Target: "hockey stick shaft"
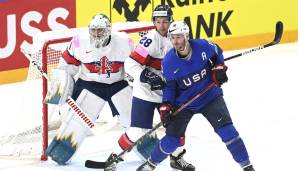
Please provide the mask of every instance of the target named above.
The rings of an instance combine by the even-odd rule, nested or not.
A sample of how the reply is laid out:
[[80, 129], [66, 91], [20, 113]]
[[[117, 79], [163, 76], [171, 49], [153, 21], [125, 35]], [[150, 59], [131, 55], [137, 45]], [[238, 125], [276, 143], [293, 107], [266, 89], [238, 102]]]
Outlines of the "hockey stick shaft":
[[[211, 83], [202, 91], [192, 98], [187, 102], [184, 104], [173, 113], [173, 116], [177, 115], [178, 113], [184, 109], [195, 100], [204, 94], [208, 91], [213, 87], [217, 85], [215, 83]], [[162, 122], [160, 122], [151, 129], [133, 143], [129, 148], [123, 151], [119, 154], [116, 156], [120, 157], [124, 155], [124, 154], [128, 152], [140, 142], [146, 137], [150, 135], [152, 133], [157, 129], [162, 126]], [[88, 168], [105, 168], [117, 160], [117, 158], [114, 160], [103, 162], [94, 161], [90, 160], [86, 160], [85, 165]]]
[[279, 20], [276, 24], [275, 36], [273, 41], [267, 44], [259, 46], [260, 47], [253, 48], [238, 54], [225, 58], [225, 61], [227, 61], [244, 55], [249, 54], [253, 52], [258, 51], [265, 48], [270, 47], [270, 46], [278, 44], [280, 42], [283, 32], [283, 23], [280, 21]]

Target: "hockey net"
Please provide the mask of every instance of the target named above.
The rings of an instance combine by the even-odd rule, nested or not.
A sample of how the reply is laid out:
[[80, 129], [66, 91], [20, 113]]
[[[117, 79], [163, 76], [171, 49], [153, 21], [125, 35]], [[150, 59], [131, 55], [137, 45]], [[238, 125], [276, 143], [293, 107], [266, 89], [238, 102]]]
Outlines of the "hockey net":
[[[34, 158], [41, 157], [41, 160], [47, 160], [47, 157], [45, 153], [49, 143], [54, 136], [61, 123], [58, 113], [59, 107], [56, 105], [49, 105], [42, 102], [45, 97], [48, 89], [49, 83], [46, 77], [50, 75], [53, 68], [57, 67], [60, 57], [71, 39], [71, 37], [79, 33], [88, 31], [88, 28], [79, 28], [75, 29], [72, 29], [39, 33], [33, 37], [33, 45], [31, 46], [21, 45], [21, 51], [31, 60], [29, 68], [27, 81], [35, 81], [37, 80], [42, 87], [42, 99], [36, 103], [42, 103], [42, 110], [39, 111], [42, 113], [42, 119], [40, 119], [40, 123], [27, 129], [25, 127], [22, 131], [9, 135], [0, 136], [0, 157], [7, 157], [17, 159]], [[137, 44], [140, 38], [155, 27], [150, 23], [131, 22], [127, 23], [119, 23], [113, 24], [113, 30], [127, 32], [134, 42], [134, 44]], [[101, 131], [106, 130], [115, 124], [115, 120], [112, 121], [104, 118], [96, 122]], [[42, 75], [41, 71], [46, 73]], [[37, 113], [36, 116], [40, 116]]]

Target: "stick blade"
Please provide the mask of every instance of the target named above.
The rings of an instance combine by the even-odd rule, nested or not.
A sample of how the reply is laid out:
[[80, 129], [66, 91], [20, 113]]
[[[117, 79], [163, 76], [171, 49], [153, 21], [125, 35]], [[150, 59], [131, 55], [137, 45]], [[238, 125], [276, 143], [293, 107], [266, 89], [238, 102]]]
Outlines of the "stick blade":
[[102, 162], [90, 160], [86, 160], [85, 163], [85, 167], [89, 168], [102, 169], [106, 167], [106, 162]]
[[279, 20], [276, 24], [276, 30], [274, 40], [273, 39], [274, 44], [275, 44], [279, 43], [282, 37], [283, 31], [283, 23], [280, 21]]

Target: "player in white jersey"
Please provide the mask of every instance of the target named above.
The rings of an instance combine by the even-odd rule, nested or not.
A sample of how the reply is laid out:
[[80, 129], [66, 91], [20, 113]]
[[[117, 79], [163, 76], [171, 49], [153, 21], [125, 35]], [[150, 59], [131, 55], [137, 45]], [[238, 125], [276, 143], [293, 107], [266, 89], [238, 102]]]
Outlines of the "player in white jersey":
[[[61, 110], [63, 115], [62, 124], [57, 134], [47, 149], [47, 154], [55, 161], [59, 164], [67, 164], [73, 155], [79, 147], [90, 130], [94, 125], [91, 124], [98, 118], [106, 102], [108, 102], [113, 115], [117, 115], [122, 126], [126, 128], [130, 126], [132, 95], [132, 89], [124, 79], [125, 75], [124, 64], [125, 59], [129, 56], [133, 49], [133, 43], [126, 33], [111, 31], [111, 24], [109, 18], [102, 14], [96, 14], [92, 19], [88, 27], [90, 33], [84, 33], [74, 36], [60, 60], [58, 69], [54, 70], [53, 77], [58, 79], [51, 79], [52, 85], [48, 97], [48, 101], [58, 93], [60, 97], [59, 104], [66, 110]], [[70, 102], [66, 95], [70, 95], [74, 102]], [[59, 90], [64, 86], [64, 90]], [[77, 78], [75, 82], [73, 78]]]
[[[149, 129], [152, 129], [154, 110], [159, 108], [159, 106], [162, 101], [162, 89], [164, 85], [164, 82], [161, 76], [161, 62], [168, 50], [172, 48], [171, 43], [167, 36], [168, 28], [173, 19], [172, 17], [173, 13], [170, 7], [166, 5], [158, 5], [153, 12], [152, 19], [156, 28], [156, 29], [149, 32], [144, 36], [141, 39], [135, 49], [131, 54], [130, 57], [125, 60], [125, 69], [128, 74], [134, 78], [133, 87], [133, 94], [131, 126], [121, 137], [118, 141], [120, 147], [114, 150], [115, 158], [117, 154], [124, 150], [128, 150], [131, 145]], [[181, 148], [178, 148], [171, 156], [171, 167], [181, 170], [187, 169], [194, 170], [194, 166], [184, 161], [183, 156], [186, 150], [182, 147], [184, 144], [184, 136], [181, 140]], [[156, 137], [150, 140], [150, 142], [146, 142], [147, 145], [146, 152], [142, 151], [143, 158], [145, 161], [149, 157], [154, 145], [160, 142]]]

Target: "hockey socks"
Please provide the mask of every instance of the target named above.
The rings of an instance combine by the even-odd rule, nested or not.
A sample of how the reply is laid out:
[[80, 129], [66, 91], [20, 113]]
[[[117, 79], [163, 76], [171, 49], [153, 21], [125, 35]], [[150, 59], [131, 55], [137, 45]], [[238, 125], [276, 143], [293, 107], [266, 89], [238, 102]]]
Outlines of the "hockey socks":
[[235, 161], [240, 164], [241, 167], [246, 166], [250, 164], [248, 153], [245, 146], [243, 141], [239, 135], [239, 134], [233, 125], [234, 124], [229, 124], [216, 130], [217, 134], [221, 137], [222, 141], [225, 143], [228, 149], [232, 155]]
[[152, 162], [157, 163], [159, 163], [163, 161], [168, 155], [172, 153], [180, 146], [181, 146], [181, 139], [176, 137], [168, 136], [167, 135], [161, 139], [159, 145], [155, 146], [155, 147], [152, 153], [150, 158]]
[[[139, 142], [133, 150], [141, 159], [145, 161], [149, 158], [151, 153], [155, 146], [159, 143], [159, 139], [157, 138], [156, 134], [152, 135], [145, 136], [143, 140]], [[130, 140], [126, 133], [125, 133], [119, 138], [118, 143], [122, 150], [128, 150], [133, 143], [134, 142]]]
[[150, 157], [151, 153], [155, 146], [159, 143], [159, 139], [155, 136], [150, 136], [146, 137], [138, 144], [136, 148], [138, 149], [135, 152], [140, 154], [142, 158], [147, 159]]

